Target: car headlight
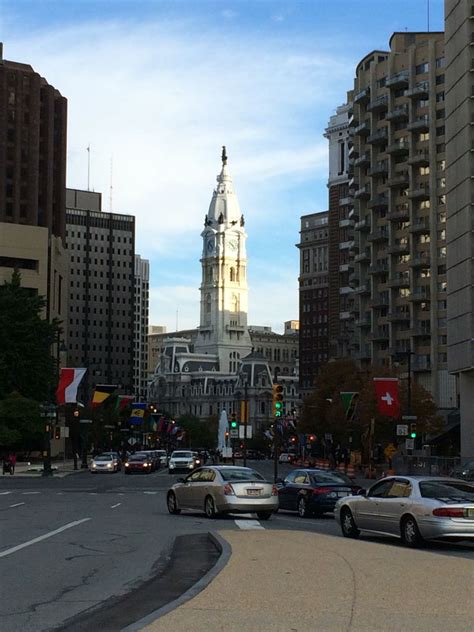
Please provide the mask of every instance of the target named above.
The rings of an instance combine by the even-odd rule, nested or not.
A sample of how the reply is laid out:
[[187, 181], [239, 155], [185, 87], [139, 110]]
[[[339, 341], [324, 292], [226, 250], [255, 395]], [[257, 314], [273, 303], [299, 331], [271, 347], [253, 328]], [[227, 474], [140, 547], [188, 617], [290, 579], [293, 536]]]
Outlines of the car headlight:
[[91, 466], [92, 468], [96, 468], [96, 464], [94, 463], [92, 463]]
[[108, 463], [107, 466], [109, 468], [113, 467], [112, 466], [112, 464]]
[[125, 467], [129, 467], [129, 463], [125, 463]]
[[172, 462], [170, 462], [169, 466], [171, 469], [175, 467], [175, 464]]

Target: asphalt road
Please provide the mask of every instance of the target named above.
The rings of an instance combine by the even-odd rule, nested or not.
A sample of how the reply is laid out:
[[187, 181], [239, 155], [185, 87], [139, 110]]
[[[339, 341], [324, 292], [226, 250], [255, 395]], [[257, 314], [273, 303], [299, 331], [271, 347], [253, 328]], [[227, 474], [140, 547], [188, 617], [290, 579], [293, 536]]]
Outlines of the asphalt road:
[[[0, 629], [4, 632], [37, 632], [50, 631], [76, 615], [101, 604], [110, 598], [126, 595], [153, 578], [168, 563], [175, 537], [202, 534], [219, 529], [266, 529], [303, 530], [341, 537], [334, 518], [302, 519], [291, 513], [280, 512], [264, 523], [227, 517], [209, 521], [203, 514], [183, 512], [180, 516], [168, 515], [165, 501], [166, 491], [175, 478], [163, 470], [149, 475], [99, 474], [80, 472], [61, 479], [0, 477]], [[474, 559], [474, 547], [470, 545], [433, 545], [429, 550], [432, 555], [460, 556]], [[271, 479], [273, 471], [272, 462], [252, 462], [253, 466]], [[279, 470], [284, 477], [290, 466], [282, 465]], [[387, 547], [399, 546], [387, 541]]]

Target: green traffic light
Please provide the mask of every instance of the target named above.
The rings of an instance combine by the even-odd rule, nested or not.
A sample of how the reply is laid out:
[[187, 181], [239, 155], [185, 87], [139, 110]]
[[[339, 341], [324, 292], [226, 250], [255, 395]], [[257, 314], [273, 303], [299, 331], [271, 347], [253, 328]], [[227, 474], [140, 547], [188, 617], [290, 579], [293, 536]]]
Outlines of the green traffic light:
[[231, 428], [236, 428], [237, 426], [237, 421], [231, 421]]
[[275, 408], [277, 409], [281, 409], [282, 407], [282, 403], [280, 402], [275, 402]]
[[412, 437], [410, 438], [414, 438], [413, 439], [417, 437], [417, 433], [416, 432], [412, 432], [410, 436]]

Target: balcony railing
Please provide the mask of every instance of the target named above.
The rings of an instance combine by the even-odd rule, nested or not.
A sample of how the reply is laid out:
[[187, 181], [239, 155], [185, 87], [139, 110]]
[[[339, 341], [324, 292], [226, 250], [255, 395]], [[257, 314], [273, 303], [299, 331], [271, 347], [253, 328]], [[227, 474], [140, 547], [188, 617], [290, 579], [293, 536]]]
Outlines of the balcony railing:
[[393, 121], [403, 120], [408, 118], [408, 106], [405, 104], [399, 106], [388, 112], [386, 116], [386, 120]]
[[407, 171], [403, 171], [395, 174], [390, 178], [388, 179], [387, 183], [389, 187], [408, 186], [409, 180], [409, 175]]
[[375, 230], [368, 235], [367, 240], [373, 242], [388, 240], [389, 236], [388, 235], [388, 228], [384, 227], [382, 227]]
[[353, 100], [354, 103], [361, 103], [369, 100], [370, 94], [370, 87], [367, 87], [355, 94]]
[[424, 150], [417, 150], [409, 157], [408, 162], [410, 165], [419, 166], [427, 166], [429, 163], [429, 155], [428, 151]]
[[387, 146], [386, 152], [390, 154], [395, 154], [393, 155], [399, 154], [408, 153], [409, 149], [409, 142], [406, 140], [399, 140]]
[[368, 199], [370, 196], [370, 186], [371, 185], [367, 184], [362, 187], [358, 189], [355, 191], [354, 196], [357, 199]]
[[409, 311], [408, 311], [397, 309], [394, 310], [389, 312], [388, 313], [387, 317], [389, 321], [394, 322], [406, 322], [410, 321], [410, 315]]
[[412, 224], [408, 230], [412, 233], [418, 233], [429, 232], [430, 230], [430, 223], [429, 218], [417, 218]]
[[370, 261], [371, 257], [370, 249], [366, 248], [361, 253], [357, 254], [354, 258], [354, 262], [357, 263], [365, 262]]
[[380, 175], [384, 175], [388, 174], [388, 160], [382, 160], [373, 165], [373, 167], [369, 169], [368, 174], [368, 175], [373, 176]]
[[364, 219], [359, 221], [355, 223], [354, 228], [354, 230], [359, 231], [369, 231], [370, 229], [370, 219], [368, 218], [364, 218]]
[[367, 141], [368, 143], [373, 144], [384, 144], [387, 142], [388, 136], [387, 128], [386, 127], [379, 130], [368, 136]]
[[424, 131], [428, 131], [429, 127], [429, 119], [428, 115], [424, 115], [416, 118], [407, 125], [407, 129], [413, 131], [420, 132]]
[[407, 91], [407, 96], [416, 99], [421, 99], [429, 96], [429, 81], [424, 81], [418, 83], [412, 88]]
[[388, 108], [388, 95], [381, 95], [369, 101], [367, 108], [368, 111], [382, 111]]
[[368, 200], [368, 208], [371, 208], [376, 210], [379, 209], [383, 209], [388, 207], [388, 196], [384, 195], [376, 195], [376, 196]]
[[430, 265], [430, 257], [429, 252], [418, 252], [420, 253], [416, 253], [410, 263], [411, 268], [412, 267], [426, 267]]
[[354, 128], [354, 133], [355, 135], [366, 136], [370, 133], [370, 121], [366, 120]]
[[387, 215], [386, 218], [391, 221], [403, 221], [409, 219], [409, 210], [408, 205], [397, 205], [394, 210], [390, 211]]
[[411, 294], [410, 299], [412, 301], [419, 301], [430, 300], [431, 296], [430, 289], [427, 285], [422, 287], [414, 288]]
[[408, 71], [402, 71], [387, 78], [386, 83], [386, 87], [396, 88], [406, 86], [408, 86], [409, 79], [409, 75]]
[[362, 295], [366, 294], [370, 294], [370, 283], [367, 282], [360, 285], [354, 290], [354, 294]]
[[381, 308], [385, 307], [389, 305], [389, 301], [388, 297], [379, 295], [376, 295], [368, 302], [369, 306], [375, 308]]
[[369, 152], [365, 152], [355, 160], [354, 165], [357, 167], [366, 166], [370, 164], [370, 154]]
[[408, 197], [412, 199], [429, 199], [430, 195], [430, 188], [428, 184], [422, 183], [414, 183], [413, 188], [408, 191]]
[[404, 288], [409, 287], [410, 283], [410, 279], [409, 276], [399, 275], [392, 279], [388, 282], [388, 286], [392, 288]]
[[393, 244], [388, 247], [388, 250], [389, 254], [405, 254], [409, 253], [409, 248], [410, 248], [408, 243], [400, 243], [396, 244]]
[[369, 266], [368, 273], [374, 275], [383, 274], [388, 273], [389, 267], [387, 263], [378, 263], [380, 264], [376, 264]]

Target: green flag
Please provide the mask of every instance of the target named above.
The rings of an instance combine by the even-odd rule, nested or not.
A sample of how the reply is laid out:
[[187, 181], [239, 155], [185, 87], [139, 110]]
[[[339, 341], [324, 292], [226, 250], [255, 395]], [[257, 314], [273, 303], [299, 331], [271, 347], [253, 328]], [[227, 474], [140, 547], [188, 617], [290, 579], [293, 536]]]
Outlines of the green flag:
[[340, 394], [345, 414], [347, 421], [351, 420], [354, 416], [355, 411], [358, 397], [359, 393], [357, 392], [340, 392]]

